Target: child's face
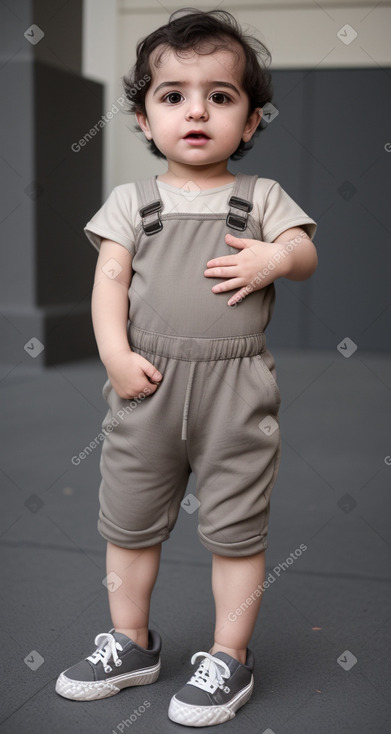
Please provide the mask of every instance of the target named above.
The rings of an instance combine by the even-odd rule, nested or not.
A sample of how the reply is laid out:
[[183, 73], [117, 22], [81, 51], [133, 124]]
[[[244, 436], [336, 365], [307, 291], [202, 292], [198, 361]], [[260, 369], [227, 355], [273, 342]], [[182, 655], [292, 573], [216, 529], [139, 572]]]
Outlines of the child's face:
[[200, 166], [227, 160], [236, 149], [242, 139], [246, 142], [251, 138], [261, 118], [257, 109], [249, 115], [249, 101], [241, 82], [244, 58], [238, 63], [237, 55], [229, 51], [222, 50], [209, 54], [199, 54], [192, 52], [184, 58], [178, 58], [171, 49], [165, 50], [160, 66], [156, 68], [153, 63], [154, 57], [162, 48], [157, 48], [152, 57], [153, 78], [145, 98], [146, 114], [136, 113], [138, 122], [148, 140], [152, 138], [159, 149], [166, 157], [168, 162], [173, 161], [190, 166]]

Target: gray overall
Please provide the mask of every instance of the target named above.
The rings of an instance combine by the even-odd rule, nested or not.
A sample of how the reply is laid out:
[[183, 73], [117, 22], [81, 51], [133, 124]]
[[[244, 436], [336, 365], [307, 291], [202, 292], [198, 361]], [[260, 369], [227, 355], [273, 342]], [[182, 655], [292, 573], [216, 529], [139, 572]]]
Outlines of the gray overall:
[[166, 540], [175, 524], [191, 471], [195, 475], [200, 540], [210, 551], [225, 556], [248, 556], [266, 549], [271, 492], [277, 475], [280, 456], [278, 413], [280, 402], [273, 357], [267, 349], [264, 331], [271, 317], [275, 296], [273, 284], [251, 293], [235, 307], [228, 307], [227, 302], [233, 291], [216, 294], [210, 288], [221, 280], [203, 276], [209, 259], [239, 252], [225, 243], [224, 236], [229, 232], [239, 237], [262, 240], [262, 229], [251, 216], [253, 191], [257, 177], [238, 174], [225, 212], [181, 213], [163, 210], [155, 177], [136, 183], [141, 222], [137, 231], [130, 289], [128, 338], [131, 349], [149, 360], [164, 376], [159, 388], [151, 395], [133, 401], [120, 398], [107, 380], [102, 391], [109, 408], [102, 427], [105, 435], [101, 459], [100, 509], [98, 527], [103, 537], [116, 545], [128, 548], [148, 547]]

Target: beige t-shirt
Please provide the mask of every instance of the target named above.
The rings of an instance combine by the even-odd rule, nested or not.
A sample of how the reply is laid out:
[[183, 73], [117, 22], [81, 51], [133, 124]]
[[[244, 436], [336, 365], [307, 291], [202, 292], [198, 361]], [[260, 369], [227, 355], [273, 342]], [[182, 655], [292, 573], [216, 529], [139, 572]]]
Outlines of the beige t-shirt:
[[[122, 245], [134, 256], [135, 252], [135, 231], [141, 220], [138, 213], [139, 205], [137, 199], [136, 187], [134, 183], [128, 183], [115, 187], [104, 204], [87, 224], [84, 230], [91, 243], [98, 251], [102, 239], [110, 239]], [[262, 232], [262, 242], [272, 242], [284, 231], [295, 226], [301, 226], [313, 240], [317, 227], [315, 221], [306, 214], [275, 180], [259, 177], [254, 188], [252, 217], [260, 224]], [[156, 180], [163, 205], [162, 215], [169, 212], [202, 213], [206, 212], [219, 213], [228, 211], [228, 200], [232, 194], [233, 182], [220, 187], [198, 191], [191, 183], [181, 189]]]

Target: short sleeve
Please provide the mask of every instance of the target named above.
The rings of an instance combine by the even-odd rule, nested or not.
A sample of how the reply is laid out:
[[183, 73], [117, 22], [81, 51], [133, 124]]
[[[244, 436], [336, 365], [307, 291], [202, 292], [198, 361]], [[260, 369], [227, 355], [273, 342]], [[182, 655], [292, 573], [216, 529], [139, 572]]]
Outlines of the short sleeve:
[[86, 225], [84, 231], [87, 237], [94, 247], [99, 251], [102, 239], [109, 239], [114, 241], [125, 247], [129, 251], [133, 257], [135, 253], [135, 231], [131, 209], [131, 196], [127, 185], [115, 187], [103, 205]]
[[312, 240], [317, 230], [317, 225], [315, 221], [307, 215], [285, 191], [278, 183], [274, 181], [266, 192], [262, 222], [263, 239], [267, 242], [272, 242], [283, 232], [291, 227], [300, 226], [303, 228]]

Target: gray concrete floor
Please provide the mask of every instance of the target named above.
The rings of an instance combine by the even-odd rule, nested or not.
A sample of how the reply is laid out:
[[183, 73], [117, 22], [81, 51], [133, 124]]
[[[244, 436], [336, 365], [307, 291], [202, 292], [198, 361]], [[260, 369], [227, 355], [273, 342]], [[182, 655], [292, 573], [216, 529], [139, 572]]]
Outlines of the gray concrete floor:
[[[389, 521], [391, 466], [386, 462], [391, 453], [390, 410], [391, 358], [378, 354], [356, 352], [348, 359], [337, 352], [274, 351], [283, 401], [280, 413], [283, 451], [279, 477], [272, 494], [267, 571], [274, 579], [264, 596], [251, 646], [256, 658], [254, 696], [231, 723], [203, 729], [236, 734], [331, 734], [379, 734], [390, 730], [390, 544]], [[105, 586], [105, 544], [97, 530], [100, 447], [75, 466], [71, 460], [98, 434], [106, 408], [100, 392], [106, 373], [97, 359], [41, 370], [28, 364], [28, 355], [17, 366], [1, 367], [2, 432], [0, 541], [3, 560], [1, 565], [2, 665], [0, 734], [45, 734], [49, 732], [94, 734], [195, 731], [172, 723], [167, 717], [168, 700], [189, 677], [191, 653], [211, 646], [214, 610], [210, 584], [210, 555], [197, 539], [197, 514], [182, 510], [171, 539], [164, 544], [160, 575], [153, 595], [151, 626], [163, 636], [162, 671], [157, 684], [126, 690], [107, 700], [85, 703], [66, 701], [53, 691], [57, 674], [93, 651], [95, 635], [111, 627]], [[303, 543], [308, 549], [284, 571], [280, 566]], [[194, 492], [194, 479], [191, 475], [187, 492]], [[138, 715], [124, 725], [135, 710]]]

